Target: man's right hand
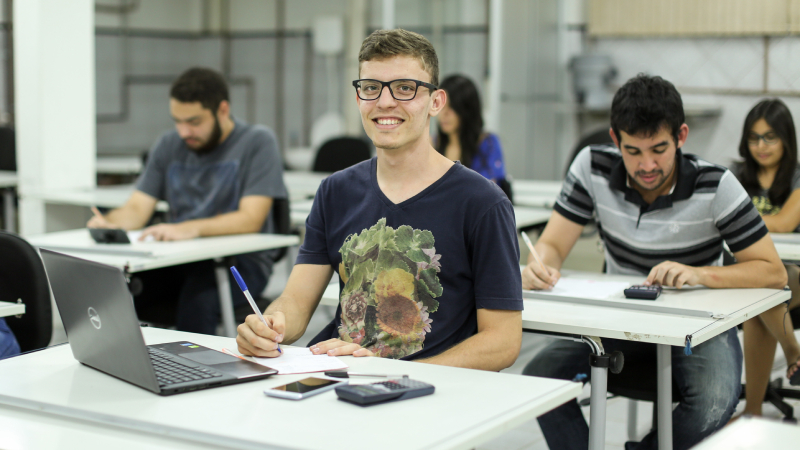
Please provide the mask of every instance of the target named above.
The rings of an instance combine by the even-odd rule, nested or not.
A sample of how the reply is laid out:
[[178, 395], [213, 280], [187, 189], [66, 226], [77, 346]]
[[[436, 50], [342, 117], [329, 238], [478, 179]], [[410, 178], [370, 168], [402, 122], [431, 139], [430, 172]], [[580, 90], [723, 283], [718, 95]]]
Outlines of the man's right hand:
[[539, 290], [552, 289], [560, 278], [560, 272], [556, 269], [546, 265], [546, 272], [537, 261], [532, 261], [526, 266], [522, 272], [522, 288], [528, 290]]
[[99, 211], [96, 207], [92, 207], [91, 209], [94, 215], [87, 223], [87, 228], [104, 228], [108, 229], [113, 228], [122, 228], [108, 221]]
[[271, 315], [263, 315], [268, 325], [266, 325], [254, 314], [248, 316], [243, 324], [240, 324], [237, 329], [238, 333], [236, 340], [238, 345], [238, 349], [241, 354], [249, 356], [266, 357], [277, 357], [281, 354], [278, 350], [278, 345], [283, 339], [285, 331], [285, 317], [283, 312], [277, 311]]

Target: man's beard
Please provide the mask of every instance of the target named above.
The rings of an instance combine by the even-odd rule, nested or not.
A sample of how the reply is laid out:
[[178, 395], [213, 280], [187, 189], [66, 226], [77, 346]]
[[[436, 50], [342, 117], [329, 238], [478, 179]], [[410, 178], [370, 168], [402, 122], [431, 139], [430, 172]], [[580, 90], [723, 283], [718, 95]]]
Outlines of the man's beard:
[[219, 144], [222, 133], [220, 124], [219, 120], [215, 116], [215, 124], [212, 132], [207, 141], [199, 148], [188, 147], [193, 151], [199, 155], [204, 155], [209, 153], [213, 151]]

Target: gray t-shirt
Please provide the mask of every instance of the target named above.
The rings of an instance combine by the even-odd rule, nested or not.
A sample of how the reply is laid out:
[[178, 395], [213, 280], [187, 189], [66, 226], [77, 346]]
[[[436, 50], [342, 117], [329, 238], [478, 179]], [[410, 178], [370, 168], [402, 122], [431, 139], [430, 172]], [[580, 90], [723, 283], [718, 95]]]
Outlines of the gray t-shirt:
[[[215, 150], [201, 156], [187, 147], [175, 130], [167, 132], [160, 137], [151, 150], [146, 167], [137, 183], [136, 189], [169, 204], [169, 220], [173, 223], [212, 217], [237, 210], [241, 197], [254, 195], [274, 198], [288, 198], [283, 179], [282, 161], [278, 149], [277, 139], [271, 130], [261, 125], [250, 125], [234, 118], [235, 127], [230, 134]], [[268, 271], [272, 266], [271, 251], [247, 254]], [[274, 221], [271, 213], [260, 231], [265, 234], [274, 230]]]

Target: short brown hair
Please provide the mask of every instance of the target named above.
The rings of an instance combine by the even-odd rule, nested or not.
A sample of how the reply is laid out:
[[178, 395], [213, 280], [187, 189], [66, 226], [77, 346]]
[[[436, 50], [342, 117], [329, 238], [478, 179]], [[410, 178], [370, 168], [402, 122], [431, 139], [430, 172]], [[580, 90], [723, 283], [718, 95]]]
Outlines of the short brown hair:
[[439, 74], [438, 59], [434, 48], [430, 41], [420, 34], [401, 29], [376, 30], [363, 41], [359, 54], [359, 74], [361, 62], [400, 56], [410, 56], [419, 60], [423, 68], [431, 77], [430, 83], [438, 86], [438, 78]]
[[199, 67], [195, 67], [189, 69], [182, 74], [173, 82], [170, 92], [170, 97], [182, 103], [189, 103], [200, 102], [203, 108], [208, 109], [213, 113], [216, 113], [222, 101], [229, 101], [229, 95], [227, 83], [221, 74], [211, 69]]

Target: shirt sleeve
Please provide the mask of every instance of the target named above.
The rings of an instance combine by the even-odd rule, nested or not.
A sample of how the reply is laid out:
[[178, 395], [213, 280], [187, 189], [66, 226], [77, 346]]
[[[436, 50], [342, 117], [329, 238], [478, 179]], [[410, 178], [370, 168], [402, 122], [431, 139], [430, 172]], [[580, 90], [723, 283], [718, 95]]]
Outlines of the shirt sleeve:
[[471, 236], [471, 268], [474, 275], [474, 289], [477, 309], [523, 310], [519, 249], [513, 208], [507, 199], [503, 199], [492, 207], [479, 219]]
[[768, 231], [764, 222], [747, 193], [731, 172], [726, 170], [720, 180], [712, 206], [716, 226], [732, 252], [737, 252], [747, 248], [765, 236]]
[[159, 200], [166, 200], [166, 179], [169, 160], [169, 148], [167, 144], [167, 134], [160, 137], [151, 150], [148, 156], [145, 168], [138, 180], [136, 184], [136, 189]]
[[591, 148], [586, 146], [575, 158], [570, 167], [555, 205], [554, 208], [560, 214], [570, 220], [580, 225], [586, 225], [592, 217], [594, 213], [594, 201], [591, 189]]
[[327, 180], [323, 180], [314, 199], [311, 210], [306, 220], [304, 240], [299, 249], [298, 256], [296, 260], [296, 264], [330, 265], [331, 263], [329, 256], [325, 222], [325, 198], [327, 198], [328, 184]]
[[287, 191], [283, 179], [283, 169], [282, 160], [278, 148], [277, 139], [272, 131], [263, 127], [257, 127], [258, 133], [253, 141], [253, 149], [249, 160], [242, 169], [244, 178], [243, 183], [242, 196], [264, 196], [274, 198], [288, 198]]
[[503, 160], [502, 149], [499, 139], [495, 134], [489, 134], [483, 141], [480, 147], [480, 151], [485, 154], [485, 158], [487, 166], [486, 169], [489, 176], [487, 178], [497, 181], [506, 178], [506, 173]]

